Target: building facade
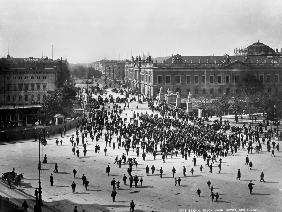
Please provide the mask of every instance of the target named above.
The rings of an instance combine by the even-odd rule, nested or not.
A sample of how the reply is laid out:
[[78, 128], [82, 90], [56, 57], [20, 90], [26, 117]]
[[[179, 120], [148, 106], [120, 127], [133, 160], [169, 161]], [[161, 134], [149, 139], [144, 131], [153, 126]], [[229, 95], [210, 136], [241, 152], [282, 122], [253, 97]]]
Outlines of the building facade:
[[162, 86], [164, 92], [168, 90], [175, 92], [179, 92], [182, 97], [186, 97], [190, 93], [195, 97], [203, 96], [214, 97], [221, 96], [225, 94], [235, 95], [240, 94], [243, 90], [255, 88], [260, 88], [271, 95], [282, 95], [282, 58], [281, 53], [275, 51], [262, 43], [258, 42], [251, 45], [244, 50], [245, 54], [233, 56], [223, 55], [225, 56], [188, 56], [174, 55], [162, 63], [157, 63], [148, 58], [145, 61], [138, 57], [127, 63], [125, 70], [125, 82], [133, 89], [149, 97], [155, 97]]
[[56, 61], [45, 58], [12, 58], [9, 56], [6, 58], [0, 58], [0, 117], [1, 127], [33, 125], [38, 115], [38, 111], [42, 108], [41, 104], [48, 91], [54, 91], [60, 84], [61, 78], [63, 74], [62, 67], [62, 60], [56, 60]]

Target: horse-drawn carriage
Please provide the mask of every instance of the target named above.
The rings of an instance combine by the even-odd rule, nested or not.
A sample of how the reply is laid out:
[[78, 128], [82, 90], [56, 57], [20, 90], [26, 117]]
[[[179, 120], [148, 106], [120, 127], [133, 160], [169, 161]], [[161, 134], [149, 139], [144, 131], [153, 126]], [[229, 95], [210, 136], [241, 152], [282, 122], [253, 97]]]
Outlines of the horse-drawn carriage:
[[2, 173], [2, 182], [7, 183], [10, 188], [12, 187], [12, 182], [15, 186], [19, 186], [20, 185], [23, 178], [23, 173], [19, 174], [18, 174], [13, 170], [12, 172], [8, 172]]

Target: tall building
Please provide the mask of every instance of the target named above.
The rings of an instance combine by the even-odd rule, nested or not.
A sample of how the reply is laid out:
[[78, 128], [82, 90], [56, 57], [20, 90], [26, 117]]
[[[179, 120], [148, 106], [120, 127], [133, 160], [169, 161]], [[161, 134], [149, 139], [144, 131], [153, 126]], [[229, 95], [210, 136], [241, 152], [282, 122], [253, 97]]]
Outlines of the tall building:
[[161, 63], [156, 63], [150, 58], [143, 60], [139, 57], [128, 62], [125, 69], [125, 81], [131, 88], [150, 97], [155, 97], [162, 86], [164, 91], [169, 90], [175, 92], [179, 92], [181, 96], [186, 97], [190, 92], [194, 97], [203, 96], [213, 97], [220, 96], [224, 94], [229, 94], [233, 95], [238, 94], [245, 89], [260, 88], [271, 95], [282, 95], [282, 57], [281, 52], [275, 51], [271, 48], [263, 43], [257, 42], [244, 49], [241, 54], [237, 54], [233, 56], [226, 55], [222, 56], [182, 56], [178, 54], [172, 56], [168, 59]]
[[67, 66], [66, 61], [60, 60], [53, 60], [46, 58], [11, 58], [8, 54], [7, 58], [0, 58], [0, 119], [1, 127], [18, 126], [25, 126], [32, 125], [38, 118], [38, 112], [41, 108], [44, 96], [46, 96], [48, 91], [52, 91], [61, 86], [64, 80], [63, 78], [66, 74], [65, 66]]

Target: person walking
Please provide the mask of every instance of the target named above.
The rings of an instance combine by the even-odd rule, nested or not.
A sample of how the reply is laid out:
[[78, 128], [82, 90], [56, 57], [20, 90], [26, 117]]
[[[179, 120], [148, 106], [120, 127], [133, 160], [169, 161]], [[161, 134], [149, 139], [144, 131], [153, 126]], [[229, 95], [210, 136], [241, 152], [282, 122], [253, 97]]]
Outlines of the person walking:
[[173, 165], [172, 171], [173, 177], [173, 179], [176, 172], [176, 170], [174, 166]]
[[140, 182], [142, 188], [143, 185], [143, 178], [141, 176]]
[[240, 180], [241, 178], [241, 173], [240, 169], [238, 169], [237, 176], [236, 180], [237, 179]]
[[200, 198], [201, 192], [201, 191], [198, 187], [197, 192], [197, 193]]
[[23, 203], [22, 204], [23, 209], [24, 207], [24, 211], [27, 211], [28, 206], [29, 207], [25, 199]]
[[50, 179], [50, 183], [52, 187], [54, 182], [53, 174], [51, 172]]
[[110, 170], [110, 167], [109, 164], [106, 168], [106, 172], [109, 177]]
[[253, 186], [256, 184], [252, 183], [252, 182], [251, 180], [249, 184], [248, 185], [248, 189], [249, 187], [250, 194], [252, 194], [253, 188]]
[[75, 169], [73, 169], [73, 174], [75, 179], [76, 178], [77, 170]]
[[125, 186], [126, 184], [126, 182], [127, 178], [125, 174], [124, 173], [123, 180]]
[[76, 187], [76, 183], [73, 181], [71, 185], [72, 191], [74, 194]]
[[262, 171], [260, 175], [260, 182], [265, 182], [264, 177], [264, 172]]
[[133, 200], [130, 202], [130, 212], [134, 212], [135, 210], [135, 204]]
[[160, 178], [162, 178], [163, 172], [162, 166], [160, 169]]
[[113, 200], [114, 203], [115, 201], [115, 199], [117, 194], [116, 190], [114, 190], [111, 192], [111, 196]]

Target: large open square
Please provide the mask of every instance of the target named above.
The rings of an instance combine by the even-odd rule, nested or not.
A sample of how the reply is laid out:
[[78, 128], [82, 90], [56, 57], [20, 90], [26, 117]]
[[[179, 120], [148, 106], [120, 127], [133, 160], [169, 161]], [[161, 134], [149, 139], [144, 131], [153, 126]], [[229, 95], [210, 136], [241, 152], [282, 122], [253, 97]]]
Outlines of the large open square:
[[[69, 131], [62, 138], [58, 135], [49, 138], [46, 146], [41, 145], [41, 157], [46, 154], [48, 158], [48, 164], [42, 164], [41, 178], [44, 204], [51, 206], [60, 211], [71, 211], [76, 204], [80, 210], [91, 211], [129, 211], [129, 206], [131, 199], [136, 203], [136, 211], [192, 211], [197, 209], [215, 211], [280, 211], [282, 206], [281, 167], [282, 160], [280, 152], [276, 152], [274, 158], [266, 149], [264, 144], [260, 153], [247, 154], [247, 150], [240, 148], [238, 152], [223, 158], [222, 163], [222, 172], [218, 173], [218, 161], [213, 164], [213, 173], [209, 172], [209, 168], [203, 158], [196, 156], [197, 160], [196, 166], [193, 165], [193, 153], [185, 160], [179, 152], [178, 157], [168, 155], [164, 164], [161, 155], [157, 154], [156, 159], [149, 153], [144, 161], [141, 156], [137, 157], [135, 151], [130, 150], [127, 157], [136, 158], [138, 165], [133, 167], [132, 175], [144, 178], [143, 185], [138, 184], [137, 188], [124, 185], [122, 178], [125, 173], [128, 177], [127, 170], [128, 164], [122, 164], [120, 169], [114, 162], [116, 156], [121, 157], [122, 153], [127, 153], [123, 147], [113, 149], [113, 144], [108, 149], [105, 157], [104, 150], [106, 144], [104, 136], [97, 142], [101, 148], [100, 153], [94, 153], [96, 142], [87, 137], [87, 154], [83, 157], [81, 144], [79, 145], [80, 153], [79, 157], [73, 154], [70, 138], [75, 133], [75, 129]], [[14, 167], [17, 173], [25, 173], [22, 185], [17, 188], [32, 196], [36, 187], [38, 187], [38, 141], [29, 140], [23, 142], [1, 145], [0, 151], [1, 163], [1, 172], [8, 172]], [[146, 102], [141, 104], [133, 102], [122, 112], [121, 117], [133, 118], [133, 113], [151, 113]], [[112, 202], [111, 193], [112, 189], [111, 182], [113, 178], [121, 182], [120, 187], [117, 191], [116, 202]], [[220, 194], [218, 202], [212, 202], [207, 181], [211, 181], [214, 191]], [[175, 185], [175, 180], [172, 176], [172, 167], [176, 169], [175, 177], [181, 177], [181, 185]], [[145, 169], [147, 165], [156, 167], [156, 173], [147, 175]], [[86, 176], [89, 181], [88, 191], [82, 184], [82, 173]], [[252, 171], [245, 164], [245, 158], [248, 154], [253, 164]], [[255, 184], [253, 194], [249, 195], [248, 184], [250, 180]], [[240, 181], [236, 179], [238, 169], [241, 169], [242, 177]], [[265, 182], [260, 182], [260, 174], [262, 170], [265, 174]], [[54, 177], [54, 185], [50, 186], [49, 178], [52, 173]], [[76, 191], [72, 192], [71, 185], [73, 181], [77, 184]], [[106, 168], [109, 164], [111, 171], [107, 177]], [[183, 177], [183, 165], [187, 170], [186, 177]], [[53, 172], [56, 162], [58, 166], [58, 173]], [[202, 191], [201, 196], [196, 195], [198, 187]], [[163, 178], [159, 177], [161, 166], [163, 170]], [[76, 178], [73, 177], [73, 169], [77, 170]], [[57, 138], [62, 141], [62, 145], [55, 142]], [[191, 167], [195, 170], [192, 176], [190, 172]], [[201, 173], [200, 165], [204, 165]], [[116, 135], [113, 140], [116, 144]], [[106, 107], [113, 105], [109, 103]]]

